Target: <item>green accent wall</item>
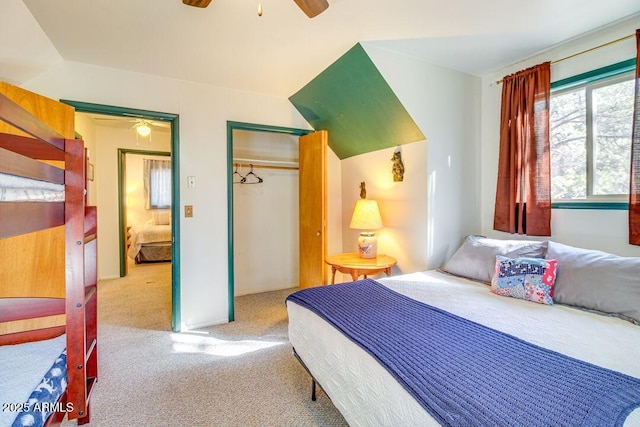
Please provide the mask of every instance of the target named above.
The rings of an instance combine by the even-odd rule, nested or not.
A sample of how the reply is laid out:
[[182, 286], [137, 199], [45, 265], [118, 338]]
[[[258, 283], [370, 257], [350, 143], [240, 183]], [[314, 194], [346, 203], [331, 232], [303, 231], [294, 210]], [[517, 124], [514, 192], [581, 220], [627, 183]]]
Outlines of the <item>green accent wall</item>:
[[399, 145], [424, 140], [425, 137], [369, 57], [363, 47], [358, 43], [340, 58], [300, 90], [288, 99], [315, 130], [327, 130], [329, 134], [329, 146], [340, 159]]

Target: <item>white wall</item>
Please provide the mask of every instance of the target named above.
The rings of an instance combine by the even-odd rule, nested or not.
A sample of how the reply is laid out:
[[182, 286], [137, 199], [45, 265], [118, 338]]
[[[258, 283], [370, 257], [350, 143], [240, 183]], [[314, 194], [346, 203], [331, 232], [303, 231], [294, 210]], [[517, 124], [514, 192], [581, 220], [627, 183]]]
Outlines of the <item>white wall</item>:
[[[189, 82], [65, 61], [25, 84], [25, 88], [50, 97], [180, 114], [180, 141], [179, 161], [180, 173], [180, 213], [186, 203], [194, 206], [194, 218], [180, 218], [181, 238], [181, 321], [183, 327], [190, 328], [228, 321], [228, 299], [226, 161], [226, 120], [300, 128], [309, 128], [307, 124], [287, 99], [231, 90]], [[102, 184], [99, 190], [111, 195], [117, 188], [114, 171], [96, 164], [96, 173]], [[196, 188], [186, 188], [186, 176], [195, 176], [197, 180]], [[117, 230], [117, 222], [99, 224], [103, 230]]]
[[[81, 135], [83, 139], [85, 147], [87, 150], [89, 163], [94, 165], [94, 170], [95, 172], [96, 152], [95, 146], [96, 132], [95, 126], [90, 118], [84, 115], [75, 114], [75, 131]], [[94, 181], [88, 181], [87, 196], [87, 204], [91, 206], [96, 206], [97, 200], [97, 183], [94, 177]]]
[[[502, 87], [495, 82], [512, 73], [546, 61], [554, 61], [634, 33], [636, 28], [640, 27], [640, 17], [630, 21], [592, 33], [587, 36], [577, 39], [535, 57], [502, 70], [494, 74], [483, 77], [482, 88], [482, 102], [481, 179], [481, 191], [482, 233], [503, 238], [514, 236], [493, 230], [493, 219], [497, 173], [499, 141], [499, 119]], [[552, 235], [549, 239], [575, 246], [602, 250], [626, 256], [640, 256], [640, 247], [628, 244], [628, 211], [610, 210], [569, 210], [553, 209], [552, 214]], [[635, 38], [551, 65], [551, 78], [552, 82], [635, 57], [636, 53]]]
[[401, 146], [405, 169], [404, 182], [393, 182], [391, 158], [395, 148], [384, 149], [342, 160], [343, 240], [343, 252], [358, 252], [357, 240], [360, 230], [348, 229], [356, 202], [360, 197], [360, 182], [366, 182], [367, 198], [378, 202], [384, 228], [376, 231], [378, 242], [378, 254], [390, 255], [398, 260], [398, 266], [393, 272], [410, 272], [428, 269], [429, 252], [428, 247], [429, 238], [427, 193], [428, 189], [427, 150], [427, 142], [423, 141]]
[[393, 182], [391, 157], [395, 148], [362, 155], [343, 160], [343, 246], [345, 251], [354, 251], [357, 233], [348, 228], [360, 181], [367, 181], [368, 198], [378, 199], [385, 227], [377, 233], [379, 237], [379, 250], [398, 259], [398, 270], [405, 273], [439, 267], [459, 245], [463, 237], [480, 229], [478, 196], [479, 190], [478, 174], [480, 79], [469, 75], [430, 64], [418, 59], [389, 51], [363, 43], [365, 49], [376, 66], [426, 137], [426, 141], [403, 145], [402, 153], [406, 171], [403, 182]]

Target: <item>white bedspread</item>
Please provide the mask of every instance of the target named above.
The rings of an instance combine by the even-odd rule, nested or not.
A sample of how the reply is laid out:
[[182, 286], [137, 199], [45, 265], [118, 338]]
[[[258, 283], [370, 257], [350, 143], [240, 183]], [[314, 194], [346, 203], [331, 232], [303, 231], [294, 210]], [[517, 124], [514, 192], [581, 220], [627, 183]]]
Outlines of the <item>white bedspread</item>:
[[[66, 335], [52, 339], [15, 345], [0, 346], [0, 403], [18, 404], [25, 403], [35, 388], [52, 366], [54, 362], [66, 347]], [[0, 410], [0, 426], [10, 426], [19, 413]]]
[[128, 252], [128, 256], [134, 260], [143, 244], [172, 242], [171, 225], [154, 225], [146, 222], [139, 231], [131, 230], [130, 245]]
[[[488, 286], [434, 271], [430, 271], [380, 279], [379, 281], [394, 290], [413, 298], [482, 324], [567, 355], [636, 377], [640, 377], [640, 327], [623, 320], [587, 312], [560, 305], [549, 306], [492, 294]], [[398, 382], [367, 353], [315, 314], [293, 303], [288, 303], [290, 342], [350, 425], [375, 426], [385, 425], [402, 426], [426, 426], [438, 424]], [[640, 409], [636, 409], [625, 422], [625, 427], [640, 426]]]
[[58, 184], [16, 176], [8, 174], [0, 173], [0, 201], [6, 202], [19, 201], [41, 201], [52, 202], [65, 200], [64, 185]]

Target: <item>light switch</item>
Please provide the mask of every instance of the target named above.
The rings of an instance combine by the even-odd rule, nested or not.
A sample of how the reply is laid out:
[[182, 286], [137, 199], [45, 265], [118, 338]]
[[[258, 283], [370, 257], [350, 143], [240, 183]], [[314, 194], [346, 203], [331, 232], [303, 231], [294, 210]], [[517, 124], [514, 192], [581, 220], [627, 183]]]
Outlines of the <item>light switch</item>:
[[185, 205], [185, 217], [193, 217], [193, 206], [191, 205]]
[[195, 188], [196, 186], [196, 180], [195, 176], [188, 176], [187, 179], [187, 188]]

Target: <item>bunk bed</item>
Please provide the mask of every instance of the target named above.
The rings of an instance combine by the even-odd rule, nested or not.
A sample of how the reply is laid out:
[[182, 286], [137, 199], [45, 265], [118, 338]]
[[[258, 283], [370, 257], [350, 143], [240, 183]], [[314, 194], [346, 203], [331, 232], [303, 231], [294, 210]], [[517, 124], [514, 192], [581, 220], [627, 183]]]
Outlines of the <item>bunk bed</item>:
[[74, 138], [74, 111], [72, 107], [0, 81], [0, 236], [0, 366], [0, 386], [3, 390], [0, 425], [58, 425], [66, 418], [85, 425], [90, 419], [89, 399], [97, 380], [97, 230], [96, 207], [86, 206], [86, 152], [83, 141]]

